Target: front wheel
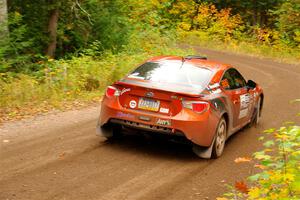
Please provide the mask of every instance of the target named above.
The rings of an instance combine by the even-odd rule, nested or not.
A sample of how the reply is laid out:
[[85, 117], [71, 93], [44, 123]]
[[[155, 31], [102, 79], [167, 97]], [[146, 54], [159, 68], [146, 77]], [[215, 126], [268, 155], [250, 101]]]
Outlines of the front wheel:
[[254, 125], [257, 126], [259, 124], [261, 115], [261, 98], [259, 97], [256, 108], [256, 114], [254, 120]]
[[217, 158], [221, 156], [224, 150], [226, 140], [227, 136], [227, 124], [225, 119], [223, 118], [222, 117], [218, 124], [215, 135], [214, 145], [213, 145], [211, 158]]
[[248, 127], [252, 127], [253, 126], [257, 127], [260, 122], [261, 114], [261, 98], [260, 96], [255, 107], [254, 113], [253, 113], [251, 121], [248, 125]]

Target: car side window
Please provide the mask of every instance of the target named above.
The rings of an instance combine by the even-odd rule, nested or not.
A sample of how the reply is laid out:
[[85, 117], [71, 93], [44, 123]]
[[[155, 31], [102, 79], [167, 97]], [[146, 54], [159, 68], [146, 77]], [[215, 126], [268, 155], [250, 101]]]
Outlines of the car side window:
[[225, 72], [221, 81], [221, 85], [224, 89], [228, 90], [241, 88], [246, 86], [246, 82], [244, 78], [242, 76], [236, 69], [232, 68], [231, 68]]
[[242, 76], [236, 69], [232, 68], [228, 70], [230, 75], [234, 81], [234, 89], [242, 88], [246, 86], [246, 82], [244, 78]]
[[235, 85], [233, 78], [230, 76], [229, 70], [225, 72], [221, 81], [221, 85], [223, 88], [227, 90], [234, 89]]

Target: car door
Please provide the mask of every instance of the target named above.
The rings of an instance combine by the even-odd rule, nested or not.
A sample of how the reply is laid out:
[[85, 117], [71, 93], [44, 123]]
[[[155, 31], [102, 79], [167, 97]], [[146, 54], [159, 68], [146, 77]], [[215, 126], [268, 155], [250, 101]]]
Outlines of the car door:
[[238, 128], [243, 125], [248, 121], [249, 117], [249, 103], [250, 99], [249, 98], [250, 96], [246, 87], [246, 82], [245, 80], [237, 70], [233, 68], [229, 68], [224, 74], [221, 81], [221, 86], [223, 87], [224, 91], [224, 92], [227, 96], [229, 100], [229, 104], [231, 105], [232, 112], [233, 128]]
[[250, 118], [251, 108], [250, 109], [251, 103], [251, 96], [247, 87], [246, 86], [246, 82], [242, 75], [235, 69], [233, 68], [231, 68], [229, 74], [230, 72], [230, 76], [233, 78], [235, 85], [235, 90], [238, 91], [239, 98], [238, 98], [236, 103], [238, 111], [237, 118], [237, 122], [238, 126], [243, 126], [248, 122]]

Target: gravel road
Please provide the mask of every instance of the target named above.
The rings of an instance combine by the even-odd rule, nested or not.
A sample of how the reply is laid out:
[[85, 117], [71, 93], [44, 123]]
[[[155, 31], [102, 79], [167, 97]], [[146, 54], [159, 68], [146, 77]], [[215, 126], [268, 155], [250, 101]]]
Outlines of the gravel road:
[[254, 171], [250, 164], [234, 164], [235, 157], [249, 156], [262, 146], [257, 140], [261, 131], [267, 128], [280, 126], [284, 120], [294, 121], [299, 123], [300, 119], [295, 114], [300, 111], [300, 105], [289, 104], [290, 100], [300, 98], [300, 66], [274, 62], [270, 60], [200, 49], [199, 50], [211, 59], [231, 64], [238, 68], [246, 78], [252, 79], [261, 84], [265, 93], [265, 104], [261, 124], [258, 128], [244, 129], [233, 136], [228, 140], [223, 157], [216, 160], [206, 160], [197, 158], [188, 146], [167, 141], [133, 136], [128, 136], [119, 141], [109, 142], [102, 138], [95, 136], [95, 127], [100, 107], [91, 107], [79, 110], [46, 115], [20, 121], [6, 123], [0, 127], [0, 200], [78, 200], [82, 199], [97, 200], [119, 200], [186, 199], [214, 199], [226, 190], [226, 184], [232, 184], [236, 181], [242, 180]]

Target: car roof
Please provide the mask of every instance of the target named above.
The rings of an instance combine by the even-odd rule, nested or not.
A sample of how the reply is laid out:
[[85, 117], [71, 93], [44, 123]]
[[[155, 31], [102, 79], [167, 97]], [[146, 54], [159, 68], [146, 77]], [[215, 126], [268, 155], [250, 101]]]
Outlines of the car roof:
[[183, 59], [185, 63], [193, 64], [194, 65], [200, 67], [204, 67], [212, 70], [213, 71], [223, 71], [229, 68], [231, 68], [232, 67], [228, 64], [221, 63], [216, 61], [208, 60], [205, 57], [201, 56], [190, 56], [186, 57], [176, 56], [159, 56], [151, 58], [146, 62], [151, 62], [170, 61], [181, 61], [182, 63]]

